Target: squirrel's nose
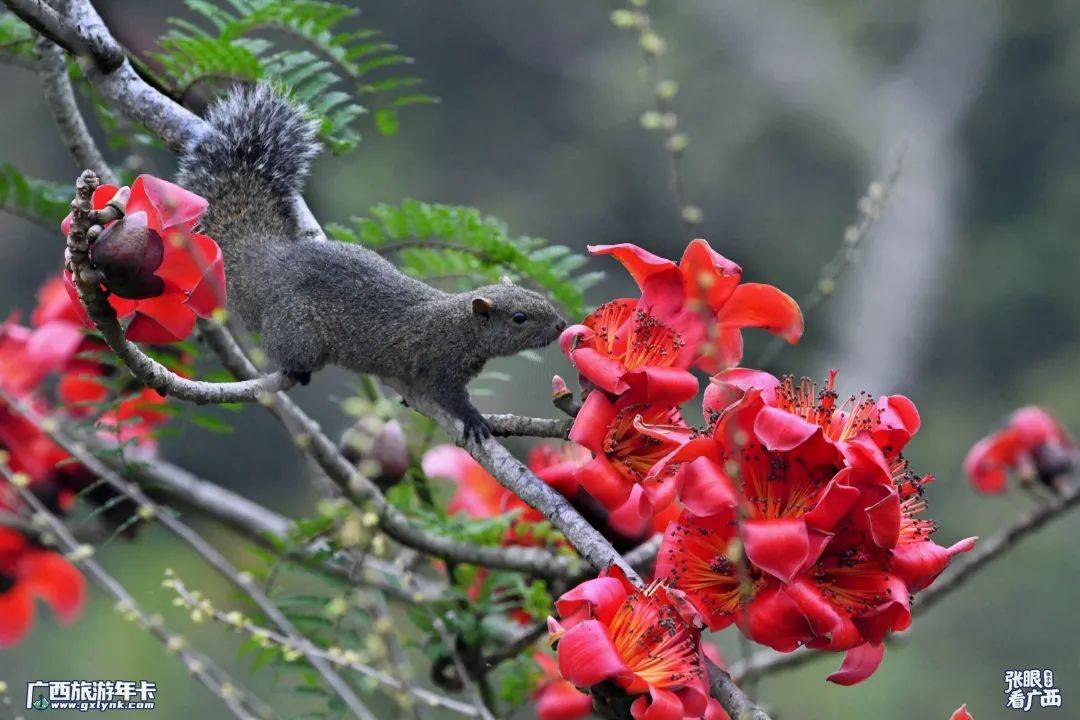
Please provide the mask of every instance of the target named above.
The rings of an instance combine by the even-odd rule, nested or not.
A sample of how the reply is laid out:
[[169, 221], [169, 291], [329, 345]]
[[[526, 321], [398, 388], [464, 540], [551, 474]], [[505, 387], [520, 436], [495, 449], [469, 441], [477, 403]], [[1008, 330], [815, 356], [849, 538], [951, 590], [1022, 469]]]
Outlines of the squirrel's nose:
[[567, 327], [567, 323], [564, 319], [560, 318], [555, 325], [557, 332], [561, 332]]

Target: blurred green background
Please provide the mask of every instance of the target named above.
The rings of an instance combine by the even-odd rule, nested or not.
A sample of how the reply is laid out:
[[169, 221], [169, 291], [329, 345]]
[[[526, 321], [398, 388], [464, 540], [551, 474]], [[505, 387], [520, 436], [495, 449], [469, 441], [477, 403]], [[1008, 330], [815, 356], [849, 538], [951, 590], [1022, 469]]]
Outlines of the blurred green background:
[[[917, 469], [937, 474], [929, 495], [943, 545], [968, 535], [987, 536], [1031, 503], [1019, 492], [987, 498], [974, 493], [959, 471], [966, 449], [1021, 404], [1040, 403], [1080, 430], [1080, 244], [1080, 2], [972, 0], [897, 2], [746, 0], [685, 0], [649, 9], [668, 48], [661, 65], [680, 90], [673, 103], [689, 143], [682, 166], [688, 200], [704, 211], [697, 233], [744, 267], [746, 279], [776, 284], [799, 299], [814, 287], [822, 266], [835, 252], [869, 182], [884, 175], [894, 148], [907, 141], [906, 163], [893, 203], [835, 296], [808, 317], [805, 340], [779, 354], [769, 370], [818, 376], [837, 366], [843, 390], [908, 394], [922, 412], [923, 428], [907, 453]], [[577, 249], [591, 243], [632, 242], [674, 258], [687, 241], [668, 191], [666, 159], [659, 136], [641, 129], [639, 117], [653, 106], [652, 88], [641, 80], [642, 57], [634, 36], [612, 27], [610, 2], [373, 0], [361, 5], [363, 24], [381, 29], [416, 61], [415, 72], [443, 103], [405, 111], [398, 137], [368, 136], [355, 154], [319, 159], [306, 195], [317, 218], [341, 222], [376, 203], [404, 198], [473, 205], [508, 221], [513, 232], [542, 236]], [[1002, 674], [1006, 669], [1053, 668], [1064, 707], [1030, 712], [1035, 717], [1076, 718], [1080, 700], [1078, 519], [1071, 516], [1027, 541], [916, 623], [904, 641], [888, 650], [882, 670], [862, 685], [844, 689], [823, 682], [841, 658], [832, 656], [761, 682], [760, 695], [780, 720], [862, 718], [943, 720], [964, 701], [977, 720], [1007, 718]], [[0, 673], [18, 700], [30, 679], [147, 679], [159, 682], [159, 718], [224, 717], [224, 709], [149, 638], [121, 621], [97, 592], [81, 622], [60, 630], [46, 611], [26, 643], [0, 654]], [[162, 455], [288, 514], [311, 512], [308, 471], [266, 413], [247, 407], [224, 438], [190, 426], [162, 442]], [[65, 181], [78, 172], [58, 139], [32, 70], [3, 66], [0, 158], [31, 175]], [[185, 633], [191, 624], [159, 584], [166, 565], [223, 602], [229, 593], [166, 535], [155, 529], [134, 544], [110, 543], [102, 560], [149, 607]], [[0, 212], [0, 309], [30, 311], [36, 285], [59, 268], [61, 237]], [[550, 375], [570, 372], [556, 348], [546, 350], [543, 365], [506, 359], [489, 365], [515, 377], [480, 401], [484, 410], [547, 415]], [[171, 14], [191, 17], [179, 2], [96, 2], [122, 43], [144, 54]], [[329, 370], [294, 395], [335, 434], [347, 423], [336, 401], [350, 391], [346, 375]], [[200, 627], [191, 636], [264, 696], [277, 680], [267, 672], [248, 679], [233, 637]], [[587, 268], [609, 270], [607, 282], [589, 292], [592, 304], [633, 290], [615, 263], [597, 258]], [[748, 331], [746, 362], [758, 356], [768, 336]], [[246, 555], [228, 535], [199, 524], [243, 561]], [[169, 177], [173, 160], [162, 153], [145, 171]], [[721, 643], [729, 660], [738, 659], [738, 643], [726, 635]]]

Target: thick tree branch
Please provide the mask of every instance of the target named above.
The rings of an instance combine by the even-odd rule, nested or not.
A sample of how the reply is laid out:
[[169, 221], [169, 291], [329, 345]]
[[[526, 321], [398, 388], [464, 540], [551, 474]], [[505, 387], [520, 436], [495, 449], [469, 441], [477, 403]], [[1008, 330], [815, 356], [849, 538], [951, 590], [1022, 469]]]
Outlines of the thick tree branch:
[[90, 62], [102, 71], [107, 73], [116, 70], [124, 63], [124, 55], [123, 50], [107, 31], [103, 32], [93, 27], [82, 27], [71, 17], [64, 17], [43, 0], [3, 0], [8, 8], [36, 31], [80, 58]]
[[[964, 585], [974, 574], [1005, 554], [1027, 537], [1080, 503], [1080, 485], [1065, 485], [1061, 493], [1022, 515], [993, 536], [979, 542], [973, 550], [957, 557], [933, 584], [913, 599], [912, 614], [919, 615]], [[782, 654], [770, 650], [757, 653], [746, 662], [734, 663], [730, 673], [741, 682], [786, 669], [797, 667], [829, 654], [803, 648], [792, 653]]]
[[49, 39], [41, 35], [36, 35], [34, 48], [37, 70], [47, 102], [62, 139], [74, 158], [78, 168], [90, 168], [107, 183], [116, 184], [117, 180], [98, 148], [78, 108], [68, 73], [67, 64], [63, 50]]

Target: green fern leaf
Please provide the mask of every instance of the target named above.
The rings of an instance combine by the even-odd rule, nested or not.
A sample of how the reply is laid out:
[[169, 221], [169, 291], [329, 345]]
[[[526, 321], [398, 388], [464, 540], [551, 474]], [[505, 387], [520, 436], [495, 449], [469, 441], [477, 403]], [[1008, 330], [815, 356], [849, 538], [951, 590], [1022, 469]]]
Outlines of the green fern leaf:
[[583, 290], [597, 282], [601, 272], [575, 276], [574, 272], [585, 263], [585, 258], [563, 246], [553, 246], [538, 238], [512, 236], [504, 223], [473, 208], [405, 200], [398, 205], [378, 205], [370, 210], [371, 218], [354, 218], [351, 226], [329, 224], [327, 231], [334, 240], [365, 245], [392, 259], [408, 274], [447, 289], [460, 289], [480, 283], [496, 283], [502, 275], [509, 275], [517, 281], [545, 292], [564, 308], [572, 318], [584, 315]]
[[[197, 86], [269, 78], [279, 81], [295, 100], [307, 106], [325, 142], [335, 152], [344, 152], [360, 142], [357, 120], [369, 110], [353, 100], [362, 95], [374, 109], [373, 124], [381, 134], [394, 135], [399, 127], [398, 111], [405, 106], [437, 102], [436, 98], [411, 90], [422, 82], [416, 77], [385, 74], [389, 69], [412, 63], [412, 59], [399, 53], [396, 46], [382, 39], [379, 31], [367, 28], [349, 29], [342, 28], [359, 13], [355, 9], [327, 0], [226, 0], [227, 6], [204, 0], [185, 0], [189, 9], [202, 18], [206, 26], [180, 19], [170, 20], [171, 30], [158, 41], [161, 51], [154, 56], [181, 98]], [[267, 33], [304, 41], [311, 50], [276, 50]]]

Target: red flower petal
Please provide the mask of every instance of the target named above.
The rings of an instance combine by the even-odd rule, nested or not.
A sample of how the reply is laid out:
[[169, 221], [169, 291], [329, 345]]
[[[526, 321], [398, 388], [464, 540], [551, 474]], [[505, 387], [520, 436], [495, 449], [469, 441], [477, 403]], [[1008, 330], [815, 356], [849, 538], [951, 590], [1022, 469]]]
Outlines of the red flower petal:
[[43, 374], [59, 371], [67, 365], [77, 353], [85, 336], [80, 326], [66, 321], [57, 320], [48, 322], [34, 330], [28, 339], [25, 350], [27, 361], [33, 364]]
[[587, 346], [573, 351], [570, 355], [570, 359], [581, 375], [601, 389], [616, 395], [626, 392], [630, 387], [624, 379], [626, 368], [617, 360], [608, 355]]
[[879, 413], [878, 426], [873, 432], [875, 443], [881, 447], [890, 457], [901, 451], [910, 439], [914, 436], [921, 426], [921, 418], [913, 402], [903, 395], [894, 395], [880, 398], [877, 405]]
[[899, 537], [901, 518], [900, 500], [897, 492], [893, 487], [884, 497], [865, 509], [865, 516], [874, 543], [881, 548], [891, 548], [895, 546]]
[[630, 680], [633, 674], [617, 652], [604, 624], [594, 619], [587, 619], [575, 625], [565, 632], [558, 641], [557, 652], [560, 673], [564, 678], [577, 687], [589, 687], [609, 679], [618, 680]]
[[872, 645], [867, 643], [847, 651], [845, 657], [839, 670], [829, 675], [827, 680], [836, 684], [847, 686], [859, 683], [871, 676], [876, 670], [883, 659], [884, 645]]
[[577, 720], [590, 714], [592, 707], [592, 700], [591, 696], [576, 689], [571, 682], [561, 680], [557, 680], [541, 687], [536, 694], [536, 715], [539, 720]]
[[789, 582], [806, 566], [810, 549], [810, 544], [806, 524], [803, 519], [785, 518], [787, 519], [744, 520], [741, 525], [742, 538], [747, 556], [751, 562], [762, 570], [785, 582]]
[[702, 343], [700, 354], [696, 361], [697, 366], [709, 374], [715, 374], [738, 365], [743, 356], [744, 348], [741, 330], [737, 328], [718, 327], [716, 337]]
[[968, 712], [965, 704], [960, 707], [951, 715], [949, 720], [973, 720], [972, 716]]
[[745, 611], [737, 614], [737, 622], [747, 636], [780, 652], [789, 652], [813, 638], [815, 634], [808, 620], [799, 605], [776, 585], [760, 590], [745, 607]]
[[144, 173], [137, 178], [131, 187], [131, 192], [127, 207], [127, 214], [146, 210], [151, 225], [164, 235], [164, 231], [174, 228], [191, 229], [208, 206], [208, 201], [200, 196], [165, 180]]
[[860, 495], [860, 491], [848, 483], [852, 472], [851, 468], [844, 468], [833, 477], [812, 510], [805, 515], [805, 521], [809, 527], [827, 531], [833, 529], [837, 523], [848, 511]]
[[631, 491], [635, 483], [619, 472], [609, 461], [605, 455], [599, 453], [594, 459], [577, 470], [575, 474], [575, 479], [587, 492], [607, 509], [615, 509], [622, 505], [629, 499]]
[[610, 255], [614, 257], [623, 265], [639, 287], [643, 288], [645, 281], [652, 275], [663, 270], [676, 267], [674, 262], [653, 254], [635, 245], [628, 243], [607, 245], [590, 245], [586, 247], [592, 255]]
[[185, 298], [181, 293], [167, 293], [159, 297], [138, 301], [134, 318], [126, 329], [125, 336], [129, 341], [142, 343], [163, 344], [180, 341], [187, 338], [194, 330], [196, 315], [184, 304]]
[[900, 544], [893, 549], [892, 559], [890, 569], [906, 582], [911, 592], [918, 592], [931, 584], [948, 565], [952, 557], [957, 554], [970, 551], [976, 545], [977, 537], [969, 537], [945, 548], [928, 539], [920, 541]]
[[206, 253], [211, 259], [198, 283], [190, 291], [187, 303], [198, 316], [205, 318], [210, 318], [215, 310], [226, 305], [227, 299], [225, 278], [222, 252], [216, 243], [205, 235], [195, 235], [197, 242], [202, 243], [209, 241], [215, 254]]
[[589, 615], [605, 624], [609, 623], [628, 596], [628, 589], [626, 583], [617, 577], [608, 575], [595, 578], [582, 583], [563, 594], [555, 602], [556, 609], [563, 619], [578, 615], [581, 609], [586, 609]]
[[53, 609], [61, 623], [69, 623], [76, 619], [81, 612], [86, 598], [86, 587], [85, 580], [77, 569], [60, 554], [49, 551], [36, 551], [25, 554], [20, 561], [17, 573], [28, 589], [46, 602]]
[[631, 714], [634, 720], [684, 720], [684, 707], [678, 695], [671, 691], [650, 685], [648, 696], [642, 695], [631, 704]]
[[720, 412], [742, 399], [751, 390], [758, 390], [765, 403], [771, 403], [775, 398], [775, 391], [781, 382], [775, 377], [767, 372], [746, 368], [734, 367], [721, 372], [711, 379], [710, 386], [706, 388], [703, 406], [707, 418], [711, 411]]
[[809, 440], [814, 434], [821, 431], [821, 427], [787, 411], [769, 406], [765, 406], [759, 412], [754, 423], [754, 434], [765, 446], [769, 450], [776, 452], [784, 452], [792, 450]]
[[735, 288], [731, 295], [719, 310], [717, 320], [722, 327], [733, 328], [763, 328], [782, 337], [788, 342], [793, 344], [798, 341], [803, 332], [803, 319], [801, 311], [795, 300], [774, 286], [756, 283], [744, 283]]
[[624, 538], [632, 539], [644, 536], [651, 526], [653, 519], [652, 505], [645, 492], [640, 485], [635, 485], [632, 489], [629, 499], [620, 506], [610, 512], [607, 519], [607, 528]]
[[855, 622], [866, 641], [873, 645], [881, 644], [888, 633], [903, 631], [911, 625], [910, 599], [908, 589], [899, 577], [890, 576], [886, 583], [886, 592], [889, 599], [872, 610], [855, 618]]
[[603, 444], [609, 428], [615, 417], [616, 413], [614, 404], [601, 392], [591, 392], [586, 398], [574, 421], [569, 436], [571, 440], [596, 453], [604, 452]]
[[677, 495], [688, 511], [697, 516], [705, 516], [730, 513], [738, 506], [739, 497], [727, 476], [713, 460], [707, 457], [700, 457], [679, 468], [676, 477]]
[[[672, 406], [685, 402], [697, 394], [699, 386], [697, 378], [687, 370], [673, 367], [645, 367], [645, 368], [627, 373], [622, 377], [628, 389], [626, 396], [636, 402], [659, 405]], [[582, 371], [588, 377], [592, 379], [591, 375]]]
[[716, 313], [721, 313], [737, 288], [741, 275], [741, 267], [713, 250], [706, 240], [694, 239], [688, 245], [680, 261], [679, 269], [683, 276], [685, 290], [687, 297], [700, 297], [706, 305]]
[[6, 648], [16, 644], [23, 638], [32, 626], [34, 617], [34, 603], [33, 596], [23, 584], [16, 584], [5, 592], [0, 592], [0, 649]]

